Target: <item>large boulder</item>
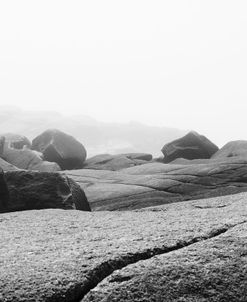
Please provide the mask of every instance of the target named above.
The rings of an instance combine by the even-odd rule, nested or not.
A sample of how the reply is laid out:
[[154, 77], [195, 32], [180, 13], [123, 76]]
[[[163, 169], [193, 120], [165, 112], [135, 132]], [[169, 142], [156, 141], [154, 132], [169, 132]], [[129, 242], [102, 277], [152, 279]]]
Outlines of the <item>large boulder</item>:
[[1, 214], [0, 221], [0, 302], [49, 302], [53, 301], [66, 302], [71, 301], [92, 302], [101, 301], [111, 302], [116, 301], [123, 302], [159, 302], [163, 301], [176, 302], [208, 302], [247, 302], [247, 296], [247, 243], [247, 210], [246, 203], [247, 195], [243, 193], [231, 196], [172, 204], [140, 211], [112, 212], [96, 212], [64, 211], [60, 209], [18, 212]]
[[4, 136], [0, 136], [0, 157], [2, 157], [4, 150], [5, 141], [5, 137]]
[[51, 162], [55, 162], [63, 169], [78, 169], [83, 167], [83, 164], [86, 158], [86, 151], [83, 145], [79, 142], [73, 137], [61, 131], [55, 129], [51, 129], [44, 132], [32, 141], [32, 149], [43, 153], [44, 159]]
[[9, 203], [9, 193], [7, 185], [5, 179], [3, 170], [0, 167], [0, 212], [5, 212]]
[[164, 155], [163, 163], [168, 163], [178, 158], [193, 159], [204, 159], [209, 158], [218, 151], [218, 147], [205, 137], [193, 131], [192, 131], [183, 137], [173, 141], [165, 145], [161, 150]]
[[5, 137], [5, 143], [8, 144], [9, 147], [16, 149], [23, 149], [24, 146], [28, 148], [31, 148], [31, 143], [28, 138], [22, 135], [13, 133], [5, 133], [1, 135]]
[[97, 155], [86, 160], [84, 164], [83, 168], [87, 169], [104, 170], [110, 170], [114, 171], [119, 170], [126, 168], [144, 164], [153, 159], [151, 154], [141, 153], [129, 153], [127, 154], [123, 154], [115, 155], [105, 154]]
[[233, 141], [229, 142], [225, 145], [212, 156], [212, 159], [223, 159], [229, 157], [246, 157], [247, 159], [247, 141], [243, 140], [236, 140], [238, 141]]
[[54, 162], [53, 163], [51, 162], [45, 161], [44, 162], [42, 153], [37, 152], [25, 147], [22, 149], [15, 149], [11, 147], [7, 144], [5, 144], [4, 151], [2, 156], [5, 161], [18, 168], [21, 169], [31, 170], [43, 172], [54, 172], [59, 171], [61, 170], [58, 164]]
[[187, 200], [232, 194], [247, 191], [247, 159], [234, 157], [222, 161], [214, 160], [201, 164], [190, 164], [186, 165], [182, 164], [178, 165], [174, 164], [152, 163], [148, 163], [118, 171], [83, 169], [63, 172], [80, 184], [85, 191], [89, 202], [93, 210], [130, 210]]
[[10, 197], [6, 208], [6, 212], [26, 210], [37, 209], [55, 208], [68, 209], [75, 209], [87, 211], [91, 211], [85, 194], [81, 188], [71, 179], [58, 173], [37, 172], [31, 171], [19, 171], [10, 171], [5, 173], [5, 177], [9, 192]]

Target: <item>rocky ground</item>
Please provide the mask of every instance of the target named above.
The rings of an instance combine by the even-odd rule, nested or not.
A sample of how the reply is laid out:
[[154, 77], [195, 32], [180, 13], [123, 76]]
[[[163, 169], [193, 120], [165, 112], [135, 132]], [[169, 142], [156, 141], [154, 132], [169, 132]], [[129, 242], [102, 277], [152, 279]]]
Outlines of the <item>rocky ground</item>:
[[165, 301], [247, 301], [247, 295], [247, 192], [224, 197], [175, 203], [133, 211], [115, 212], [87, 212], [55, 209], [17, 212], [1, 214], [0, 221], [1, 232], [0, 241], [0, 300], [4, 302], [29, 301]]

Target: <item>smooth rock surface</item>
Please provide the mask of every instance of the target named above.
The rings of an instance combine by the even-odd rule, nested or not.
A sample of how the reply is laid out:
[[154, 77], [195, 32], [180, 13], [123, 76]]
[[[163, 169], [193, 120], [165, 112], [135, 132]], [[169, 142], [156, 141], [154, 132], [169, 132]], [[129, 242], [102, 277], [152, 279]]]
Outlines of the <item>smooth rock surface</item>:
[[178, 158], [193, 159], [202, 159], [209, 158], [218, 151], [218, 147], [209, 140], [204, 136], [192, 131], [186, 135], [165, 145], [161, 150], [164, 155], [164, 160], [163, 158], [164, 163], [168, 163]]
[[115, 155], [105, 154], [97, 155], [93, 157], [86, 160], [84, 164], [83, 168], [87, 169], [104, 170], [110, 170], [114, 171], [119, 170], [130, 167], [147, 163], [148, 161], [152, 160], [152, 156], [151, 154], [139, 153], [129, 153], [127, 154], [123, 154]]
[[233, 141], [229, 142], [225, 145], [212, 156], [212, 159], [219, 159], [231, 157], [243, 157], [247, 158], [247, 141], [243, 140], [236, 140], [238, 141]]
[[83, 145], [79, 142], [73, 137], [63, 132], [56, 129], [50, 129], [37, 136], [32, 142], [32, 149], [43, 153], [44, 159], [48, 161], [55, 162], [63, 169], [78, 169], [83, 167], [83, 164], [86, 158], [86, 151]]
[[173, 164], [151, 163], [141, 165], [119, 171], [111, 171], [83, 169], [63, 172], [80, 184], [86, 194], [92, 210], [122, 210], [135, 209], [180, 201], [224, 195], [232, 194], [247, 191], [247, 160], [239, 158], [233, 158], [223, 161], [213, 161], [206, 164], [178, 165]]
[[90, 211], [86, 196], [78, 184], [64, 176], [57, 173], [39, 172], [19, 170], [21, 171], [11, 171], [4, 173], [10, 196], [8, 204], [5, 211], [7, 212], [37, 209], [55, 208], [70, 209], [74, 209]]
[[13, 133], [3, 133], [5, 134], [0, 134], [5, 137], [5, 143], [10, 147], [16, 149], [23, 149], [24, 146], [28, 148], [31, 148], [31, 143], [28, 138], [22, 135]]
[[247, 276], [246, 272], [247, 238], [247, 195], [243, 193], [230, 196], [172, 204], [138, 211], [114, 212], [96, 212], [66, 211], [57, 209], [0, 214], [0, 300], [4, 302], [93, 301], [200, 301], [246, 301], [246, 288]]

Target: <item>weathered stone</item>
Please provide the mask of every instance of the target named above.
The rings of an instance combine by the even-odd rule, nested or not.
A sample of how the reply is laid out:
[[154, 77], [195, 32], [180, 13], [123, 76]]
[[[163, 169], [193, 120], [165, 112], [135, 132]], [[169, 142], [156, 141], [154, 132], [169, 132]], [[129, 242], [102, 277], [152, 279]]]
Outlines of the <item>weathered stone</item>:
[[23, 171], [10, 171], [5, 173], [5, 176], [10, 196], [10, 197], [6, 212], [15, 211], [36, 209], [55, 208], [69, 209], [90, 210], [85, 194], [79, 186], [73, 180], [69, 180], [68, 178], [57, 173], [52, 173], [28, 171]]
[[10, 147], [16, 149], [23, 149], [23, 147], [31, 148], [31, 143], [28, 138], [22, 135], [11, 133], [5, 133], [1, 135], [5, 137], [5, 143]]
[[247, 159], [247, 141], [243, 140], [236, 140], [238, 141], [233, 141], [229, 142], [225, 145], [218, 151], [212, 156], [212, 159], [221, 159], [229, 157], [246, 157]]
[[55, 162], [63, 169], [78, 169], [83, 167], [83, 164], [86, 158], [86, 151], [83, 145], [70, 135], [66, 134], [61, 131], [55, 129], [51, 129], [44, 132], [32, 141], [32, 149], [36, 150], [43, 153], [44, 159], [48, 161]]
[[0, 167], [0, 212], [5, 212], [7, 208], [9, 201], [9, 194], [7, 185], [5, 179], [3, 170]]
[[3, 155], [5, 142], [5, 137], [4, 136], [0, 136], [0, 157], [4, 156]]
[[149, 162], [152, 158], [152, 154], [138, 153], [129, 153], [127, 154], [123, 154], [115, 155], [105, 154], [97, 155], [93, 157], [86, 160], [83, 167], [86, 169], [105, 170], [110, 170], [114, 171], [147, 163], [148, 160]]
[[5, 159], [0, 158], [0, 168], [4, 171], [11, 171], [20, 170], [15, 166], [13, 165], [4, 160]]
[[204, 164], [178, 165], [173, 164], [149, 163], [117, 171], [94, 170], [86, 169], [66, 171], [64, 173], [78, 182], [85, 191], [89, 202], [93, 210], [127, 210], [140, 208], [186, 200], [232, 194], [247, 191], [247, 159], [235, 158], [234, 157], [221, 161], [214, 160]]
[[214, 153], [218, 151], [218, 147], [205, 137], [193, 131], [183, 137], [171, 142], [167, 144], [162, 148], [162, 152], [164, 156], [163, 162], [168, 163], [178, 158], [193, 159], [201, 159], [210, 158]]
[[93, 302], [100, 301], [139, 301], [185, 301], [202, 302], [211, 301], [215, 302], [223, 301], [246, 302], [247, 268], [246, 256], [247, 248], [247, 220], [246, 193], [229, 196], [172, 204], [139, 211], [115, 212], [96, 212], [66, 211], [57, 209], [1, 214], [0, 221], [0, 293], [2, 302], [43, 302], [58, 301], [62, 302], [73, 301]]

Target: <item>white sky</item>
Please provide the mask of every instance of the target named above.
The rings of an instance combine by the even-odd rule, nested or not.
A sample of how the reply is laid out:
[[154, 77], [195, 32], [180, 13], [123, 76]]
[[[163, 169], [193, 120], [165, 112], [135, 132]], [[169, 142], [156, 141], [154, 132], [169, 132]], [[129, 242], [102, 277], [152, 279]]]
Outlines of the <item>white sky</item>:
[[247, 103], [247, 0], [239, 0], [180, 0], [158, 1], [132, 0], [66, 1], [58, 0], [26, 1], [0, 0], [0, 105], [9, 104], [30, 109], [56, 110], [66, 114], [86, 114], [103, 121], [125, 121], [134, 120], [154, 125], [174, 127], [197, 130], [220, 144], [233, 139], [247, 139], [246, 121]]

